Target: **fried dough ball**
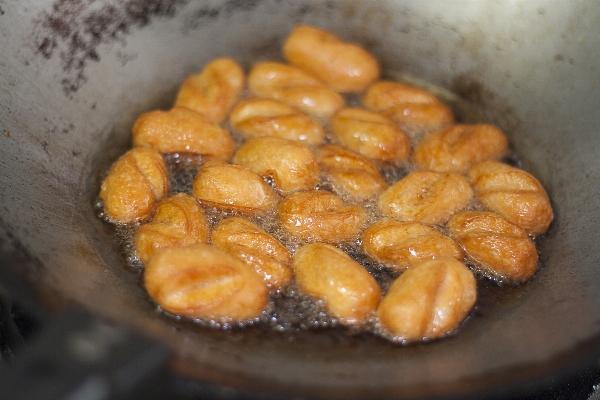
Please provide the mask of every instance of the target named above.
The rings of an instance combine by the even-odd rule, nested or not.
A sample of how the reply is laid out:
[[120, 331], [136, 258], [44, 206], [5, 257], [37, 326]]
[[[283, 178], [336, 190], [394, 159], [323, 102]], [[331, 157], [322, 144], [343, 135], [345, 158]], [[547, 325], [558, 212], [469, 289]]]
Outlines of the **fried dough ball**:
[[538, 256], [535, 245], [524, 230], [504, 217], [490, 212], [468, 211], [456, 214], [448, 221], [447, 227], [451, 235], [464, 250], [471, 262], [485, 273], [502, 280], [518, 282], [529, 278], [536, 272], [538, 264]]
[[260, 137], [250, 139], [239, 148], [233, 159], [233, 163], [245, 166], [265, 178], [269, 178], [273, 181], [275, 188], [286, 194], [302, 190], [314, 189], [320, 178], [320, 170], [315, 156], [311, 149], [302, 143], [287, 139], [276, 137]]
[[219, 161], [211, 161], [201, 167], [193, 183], [193, 193], [202, 203], [224, 211], [236, 211], [248, 214], [254, 214], [260, 212], [267, 212], [273, 210], [277, 203], [278, 197], [271, 187], [257, 174], [245, 167], [226, 163]]
[[385, 181], [375, 166], [365, 158], [353, 152], [335, 145], [325, 145], [316, 150], [317, 159], [327, 178], [332, 184], [333, 189], [335, 193], [343, 197], [348, 197], [358, 201], [363, 201], [376, 196], [382, 192], [387, 186]]
[[161, 308], [176, 315], [225, 321], [244, 321], [259, 317], [268, 304], [268, 288], [262, 277], [243, 262], [216, 247], [205, 244], [197, 244], [185, 247], [175, 247], [158, 250], [145, 267], [144, 276], [144, 284], [149, 294]]
[[196, 199], [184, 193], [179, 193], [162, 201], [157, 205], [152, 221], [140, 226], [136, 232], [134, 240], [134, 246], [141, 261], [146, 264], [158, 249], [169, 247], [178, 247], [207, 242], [209, 225], [203, 210]]
[[251, 221], [236, 216], [222, 221], [213, 228], [211, 239], [213, 245], [225, 251], [249, 265], [263, 278], [269, 288], [279, 290], [285, 287], [291, 279], [292, 273], [290, 268], [291, 256], [287, 248], [271, 235]]
[[249, 138], [267, 136], [274, 136], [302, 142], [313, 145], [322, 143], [325, 139], [325, 132], [322, 126], [317, 122], [298, 110], [279, 101], [270, 99], [250, 99], [241, 102], [232, 109], [230, 116], [230, 123], [234, 130], [243, 136]]
[[188, 77], [183, 83], [177, 95], [175, 106], [185, 107], [202, 114], [208, 119], [213, 122], [218, 123], [222, 122], [233, 105], [239, 97], [245, 85], [245, 79], [244, 72], [238, 63], [231, 59], [227, 58], [217, 58], [206, 65], [204, 69], [201, 73]]
[[407, 136], [389, 119], [376, 112], [358, 108], [344, 108], [336, 113], [330, 120], [329, 124], [334, 141], [349, 149], [354, 151], [367, 158], [377, 162], [382, 161], [397, 163], [407, 161], [410, 155], [411, 144]]
[[414, 140], [416, 141], [426, 134], [439, 130], [454, 123], [454, 114], [448, 107], [432, 94], [424, 90], [411, 86], [392, 81], [381, 80], [375, 83], [368, 89], [362, 99], [362, 105], [371, 110], [379, 112], [392, 120]]
[[297, 67], [276, 62], [258, 62], [251, 70], [248, 77], [249, 90], [256, 96], [276, 99], [301, 111], [314, 118], [327, 120], [338, 110], [345, 105], [345, 100], [341, 95], [328, 87], [313, 75]]
[[335, 35], [312, 26], [298, 25], [291, 32], [284, 43], [282, 51], [285, 59], [290, 63], [315, 75], [335, 91], [346, 93], [356, 93], [364, 91], [368, 86], [380, 77], [380, 69], [378, 61], [371, 54], [361, 47], [355, 44], [343, 41]]
[[401, 221], [415, 221], [430, 225], [443, 224], [452, 214], [465, 208], [472, 202], [475, 193], [464, 176], [453, 173], [426, 171], [419, 170], [411, 173], [391, 186], [382, 193], [377, 202], [378, 208], [382, 215]]
[[457, 124], [441, 131], [435, 132], [424, 138], [415, 149], [413, 156], [414, 163], [420, 168], [443, 172], [456, 172], [464, 175], [470, 167], [482, 161], [501, 158], [508, 150], [508, 142], [503, 132], [494, 125], [484, 124], [467, 125], [463, 124]]
[[521, 227], [530, 235], [539, 235], [545, 233], [553, 219], [553, 211], [547, 194], [540, 182], [534, 177], [523, 170], [495, 161], [486, 161], [476, 165], [470, 169], [467, 176], [477, 194], [482, 205], [487, 209], [502, 215]]
[[454, 331], [465, 318], [474, 305], [477, 295], [476, 279], [471, 271], [462, 263], [453, 258], [441, 258], [414, 265], [393, 282], [387, 293], [381, 301], [377, 310], [380, 323], [384, 329], [396, 339], [406, 341], [420, 341], [442, 337]]
[[358, 237], [367, 219], [366, 211], [361, 207], [347, 204], [338, 196], [331, 192], [316, 190], [304, 192], [297, 192], [284, 199], [279, 206], [277, 218], [284, 231], [291, 236], [306, 242], [318, 242], [337, 243], [354, 240]]
[[463, 252], [455, 241], [430, 226], [417, 222], [401, 222], [385, 218], [366, 229], [362, 236], [362, 245], [363, 251], [377, 261], [399, 271], [403, 271], [416, 264], [433, 259], [448, 257], [463, 261]]
[[232, 155], [235, 149], [235, 143], [227, 131], [209, 120], [201, 114], [184, 107], [175, 107], [168, 111], [156, 110], [140, 115], [133, 126], [133, 145], [137, 147], [153, 147], [164, 153], [187, 152], [203, 155], [227, 161]]
[[296, 280], [303, 291], [316, 298], [324, 301], [327, 312], [345, 324], [356, 324], [368, 321], [374, 314], [380, 299], [381, 291], [375, 279], [359, 264], [338, 248], [328, 244], [320, 243], [312, 243], [300, 247], [293, 256], [292, 266]]
[[167, 195], [169, 187], [169, 180], [167, 174], [167, 166], [162, 156], [157, 150], [149, 148], [134, 148], [120, 157], [111, 167], [101, 186], [99, 196], [103, 201], [105, 215], [113, 222], [130, 224], [150, 217], [156, 203]]

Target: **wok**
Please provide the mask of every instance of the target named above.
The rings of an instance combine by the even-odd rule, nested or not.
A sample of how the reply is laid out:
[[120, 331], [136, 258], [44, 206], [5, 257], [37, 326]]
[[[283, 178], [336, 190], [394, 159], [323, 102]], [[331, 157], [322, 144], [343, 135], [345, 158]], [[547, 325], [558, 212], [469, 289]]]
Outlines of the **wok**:
[[[341, 398], [383, 397], [396, 398], [501, 394], [590, 364], [600, 356], [600, 184], [600, 3], [593, 1], [378, 1], [254, 0], [250, 1], [122, 0], [24, 0], [0, 3], [0, 219], [2, 276], [19, 285], [12, 290], [31, 290], [44, 305], [73, 304], [169, 345], [179, 372], [198, 380], [254, 393]], [[524, 167], [538, 177], [548, 191], [557, 215], [548, 235], [538, 241], [543, 266], [531, 281], [517, 288], [488, 289], [458, 336], [435, 342], [404, 347], [366, 336], [341, 335], [318, 331], [287, 335], [258, 329], [223, 331], [202, 328], [159, 315], [139, 283], [139, 274], [127, 268], [112, 230], [97, 218], [93, 205], [102, 171], [128, 147], [133, 119], [142, 112], [170, 106], [178, 84], [216, 56], [232, 56], [246, 67], [258, 59], [280, 58], [279, 50], [284, 36], [297, 22], [318, 25], [372, 50], [388, 74], [399, 72], [450, 90], [479, 110], [483, 118], [504, 128]]]

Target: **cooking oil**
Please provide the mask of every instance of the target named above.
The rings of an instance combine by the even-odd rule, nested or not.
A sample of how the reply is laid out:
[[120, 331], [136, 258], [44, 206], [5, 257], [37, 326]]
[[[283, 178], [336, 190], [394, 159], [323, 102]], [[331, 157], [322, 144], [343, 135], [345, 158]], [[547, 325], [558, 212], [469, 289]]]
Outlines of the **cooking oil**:
[[[176, 316], [158, 308], [166, 317], [193, 324], [198, 327], [227, 330], [255, 327], [261, 329], [287, 334], [292, 334], [296, 332], [329, 329], [352, 335], [359, 335], [367, 332], [395, 343], [404, 343], [401, 338], [396, 338], [387, 333], [374, 319], [358, 326], [344, 327], [339, 320], [328, 314], [322, 300], [312, 298], [304, 293], [293, 282], [285, 289], [271, 293], [268, 306], [261, 316], [245, 321], [233, 322], [226, 320], [205, 320]], [[165, 160], [169, 169], [170, 188], [169, 195], [183, 192], [191, 195], [194, 179], [199, 169], [207, 160], [200, 156], [186, 153], [165, 154]], [[509, 284], [508, 291], [502, 279], [496, 276], [489, 276], [475, 267], [470, 266], [478, 278], [478, 301], [467, 320], [487, 315], [487, 312], [517, 289]], [[483, 115], [477, 107], [463, 101], [457, 96], [447, 90], [417, 81], [403, 75], [391, 73], [392, 77], [403, 82], [423, 87], [435, 94], [454, 109], [458, 121], [471, 123], [484, 122]], [[378, 263], [362, 252], [360, 239], [352, 242], [338, 244], [338, 247], [369, 271], [379, 284], [384, 295], [400, 273]], [[143, 265], [136, 253], [133, 243], [135, 232], [138, 225], [133, 226], [114, 224], [115, 233], [121, 244], [127, 268], [143, 276]], [[292, 255], [303, 243], [286, 234], [279, 225], [275, 213], [267, 213], [256, 216], [244, 216], [252, 220], [284, 244]], [[391, 185], [411, 172], [411, 165], [384, 163], [378, 167], [387, 184]], [[225, 212], [213, 207], [204, 207], [209, 221], [213, 226], [223, 219], [238, 214], [237, 212]], [[374, 199], [362, 203], [369, 216], [368, 226], [380, 219]], [[502, 160], [515, 167], [520, 165], [519, 157], [515, 153], [511, 153]], [[94, 202], [94, 209], [99, 217], [109, 222], [102, 209], [102, 200]], [[326, 181], [322, 180], [315, 189], [332, 191], [332, 186]], [[238, 147], [246, 140], [232, 132], [232, 136]], [[349, 105], [358, 105], [360, 100], [356, 96], [347, 98]], [[469, 208], [478, 209], [479, 205], [475, 203]], [[443, 227], [437, 227], [440, 231], [444, 232]], [[327, 136], [330, 142], [331, 137], [328, 131]], [[347, 203], [353, 200], [346, 198]]]

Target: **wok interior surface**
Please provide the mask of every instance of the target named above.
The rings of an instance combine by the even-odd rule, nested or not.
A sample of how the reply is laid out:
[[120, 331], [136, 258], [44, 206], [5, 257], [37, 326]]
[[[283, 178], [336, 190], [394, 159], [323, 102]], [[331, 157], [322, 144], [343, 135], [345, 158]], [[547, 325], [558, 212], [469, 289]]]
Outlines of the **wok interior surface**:
[[[123, 324], [171, 346], [181, 371], [199, 380], [257, 393], [292, 393], [305, 396], [358, 398], [377, 396], [395, 398], [474, 395], [530, 382], [580, 365], [600, 356], [600, 257], [598, 224], [600, 220], [600, 112], [600, 4], [591, 0], [574, 2], [518, 1], [267, 1], [138, 1], [26, 0], [1, 4], [0, 125], [0, 260], [5, 273], [23, 280], [45, 301], [74, 303], [119, 324]], [[483, 299], [457, 336], [425, 344], [398, 346], [373, 337], [314, 331], [292, 335], [254, 329], [227, 332], [202, 328], [158, 314], [139, 283], [139, 274], [127, 268], [112, 230], [96, 217], [93, 206], [103, 171], [129, 146], [131, 125], [139, 113], [158, 108], [169, 108], [178, 85], [216, 56], [232, 56], [247, 68], [258, 59], [279, 59], [281, 43], [291, 28], [298, 23], [314, 24], [367, 47], [380, 61], [384, 71], [397, 71], [455, 92], [484, 112], [486, 119], [503, 127], [527, 170], [537, 176], [550, 194], [556, 217], [549, 234], [538, 241], [543, 267], [529, 283]]]

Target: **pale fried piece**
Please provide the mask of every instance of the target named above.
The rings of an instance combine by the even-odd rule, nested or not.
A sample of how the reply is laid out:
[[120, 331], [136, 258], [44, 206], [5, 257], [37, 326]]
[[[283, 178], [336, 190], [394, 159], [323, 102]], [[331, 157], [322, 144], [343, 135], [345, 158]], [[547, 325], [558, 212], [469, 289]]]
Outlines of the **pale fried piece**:
[[230, 123], [234, 130], [243, 136], [250, 138], [254, 137], [271, 136], [279, 137], [302, 142], [313, 145], [322, 143], [325, 139], [325, 132], [322, 126], [317, 122], [298, 110], [279, 101], [270, 99], [250, 99], [241, 102], [232, 109], [230, 116]]
[[178, 247], [207, 242], [209, 225], [204, 212], [195, 198], [183, 193], [179, 193], [162, 201], [157, 205], [152, 221], [140, 226], [136, 232], [134, 240], [134, 247], [141, 261], [146, 264], [158, 249], [169, 247]]
[[470, 169], [467, 176], [474, 188], [482, 205], [489, 210], [504, 216], [521, 227], [530, 235], [539, 235], [545, 232], [553, 219], [553, 211], [547, 194], [540, 182], [534, 177], [523, 170], [495, 161], [486, 161], [476, 165]]
[[227, 131], [200, 114], [187, 108], [181, 107], [176, 107], [168, 111], [156, 110], [140, 115], [133, 126], [133, 145], [140, 147], [153, 147], [164, 153], [187, 152], [203, 155], [223, 160], [229, 160], [235, 149], [235, 143]]
[[453, 258], [441, 258], [414, 265], [402, 274], [390, 287], [387, 293], [381, 301], [377, 310], [377, 314], [382, 327], [397, 340], [410, 341], [420, 341], [442, 337], [454, 331], [470, 312], [476, 300], [477, 292], [476, 280], [472, 272], [462, 263]]
[[463, 252], [455, 241], [430, 226], [416, 222], [399, 222], [386, 218], [377, 222], [365, 230], [362, 236], [362, 245], [363, 251], [377, 261], [399, 271], [403, 271], [419, 263], [434, 259], [448, 257], [463, 261]]
[[278, 197], [271, 187], [257, 174], [245, 167], [238, 165], [234, 165], [218, 161], [211, 161], [201, 167], [193, 183], [193, 195], [204, 204], [226, 211], [236, 211], [248, 214], [254, 214], [258, 212], [265, 212], [273, 210], [277, 203]]
[[529, 278], [536, 272], [538, 264], [538, 256], [535, 245], [524, 230], [504, 217], [490, 212], [468, 211], [456, 214], [449, 220], [447, 226], [451, 235], [465, 251], [471, 263], [479, 268], [485, 273], [496, 277], [502, 280], [519, 282]]
[[484, 124], [467, 125], [463, 124], [458, 124], [425, 137], [415, 149], [413, 159], [418, 168], [444, 172], [456, 172], [464, 175], [470, 167], [482, 161], [501, 158], [508, 150], [508, 142], [503, 132], [494, 125]]
[[351, 92], [356, 93], [364, 91], [368, 86], [380, 77], [380, 67], [374, 56], [358, 45], [343, 41], [335, 35], [312, 26], [298, 25], [292, 31], [287, 38], [283, 46], [283, 55], [287, 61], [315, 75], [334, 90], [342, 93]]
[[456, 122], [452, 111], [434, 95], [424, 90], [411, 86], [392, 81], [381, 80], [375, 83], [368, 89], [362, 99], [362, 104], [367, 108], [381, 113], [392, 120], [414, 140], [418, 140], [424, 135], [441, 129]]
[[458, 174], [429, 171], [414, 171], [385, 190], [380, 196], [377, 203], [381, 214], [400, 221], [415, 221], [431, 225], [444, 224], [452, 214], [465, 208], [473, 201], [474, 192], [465, 177]]
[[244, 321], [259, 317], [268, 304], [268, 288], [262, 277], [243, 262], [216, 247], [205, 244], [197, 244], [186, 247], [175, 247], [158, 250], [146, 266], [144, 272], [144, 282], [146, 289], [155, 302], [165, 310], [174, 314], [197, 318], [211, 319], [221, 321]]
[[122, 155], [111, 167], [101, 186], [99, 197], [104, 201], [104, 213], [111, 221], [119, 223], [133, 223], [150, 217], [156, 203], [167, 195], [169, 187], [169, 180], [167, 174], [167, 166], [161, 154], [153, 148], [135, 148]]
[[318, 242], [337, 243], [354, 240], [358, 237], [367, 219], [366, 211], [361, 207], [349, 205], [336, 195], [330, 192], [317, 190], [312, 190], [305, 192], [297, 192], [287, 197], [280, 203], [277, 217], [282, 229], [292, 237], [308, 242]]
[[287, 139], [276, 137], [260, 137], [249, 140], [240, 147], [234, 156], [232, 162], [246, 167], [260, 175], [273, 181], [275, 188], [286, 195], [295, 191], [313, 189], [318, 184], [320, 177], [320, 170], [315, 156], [311, 149], [302, 143]]
[[407, 161], [410, 155], [411, 146], [410, 141], [403, 131], [399, 129], [393, 121], [376, 112], [359, 108], [344, 108], [336, 113], [329, 122], [334, 141], [347, 148], [354, 151], [367, 158], [377, 162], [384, 161], [397, 163]]
[[226, 58], [217, 58], [206, 65], [204, 69], [201, 73], [188, 77], [183, 83], [178, 93], [174, 106], [185, 107], [202, 114], [212, 122], [219, 123], [224, 120], [232, 106], [238, 99], [245, 85], [245, 79], [244, 72], [240, 65], [232, 59]]
[[331, 182], [334, 192], [343, 197], [349, 197], [358, 201], [363, 201], [376, 196], [382, 192], [387, 186], [385, 181], [375, 166], [365, 158], [353, 152], [335, 145], [325, 145], [316, 150], [317, 159], [326, 176], [326, 179]]
[[292, 266], [296, 280], [303, 291], [316, 298], [324, 301], [327, 312], [345, 324], [356, 324], [366, 322], [373, 317], [381, 296], [381, 291], [377, 283], [367, 270], [339, 249], [331, 245], [322, 243], [312, 243], [300, 247], [293, 256]]
[[231, 254], [253, 268], [258, 274], [262, 276], [268, 287], [277, 290], [283, 289], [288, 284], [292, 277], [292, 273], [290, 268], [291, 256], [287, 248], [271, 235], [254, 223], [243, 218], [233, 217], [224, 220], [215, 226], [212, 232], [211, 240], [213, 245]]
[[299, 68], [281, 63], [273, 62], [258, 62], [251, 70], [248, 77], [249, 90], [256, 96], [276, 99], [301, 111], [314, 118], [327, 120], [338, 110], [345, 105], [345, 100], [341, 95], [328, 87], [318, 79], [309, 73]]

